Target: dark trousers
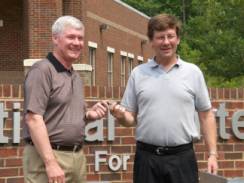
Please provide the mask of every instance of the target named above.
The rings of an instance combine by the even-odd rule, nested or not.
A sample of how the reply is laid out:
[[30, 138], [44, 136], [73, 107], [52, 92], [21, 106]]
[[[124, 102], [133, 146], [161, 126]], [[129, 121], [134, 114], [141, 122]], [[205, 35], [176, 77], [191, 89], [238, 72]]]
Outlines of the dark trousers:
[[191, 146], [187, 145], [185, 149], [183, 144], [183, 148], [169, 149], [162, 149], [154, 148], [154, 146], [149, 145], [142, 143], [137, 143], [137, 147], [136, 152], [134, 166], [134, 183], [198, 183], [198, 169], [195, 154], [191, 143]]

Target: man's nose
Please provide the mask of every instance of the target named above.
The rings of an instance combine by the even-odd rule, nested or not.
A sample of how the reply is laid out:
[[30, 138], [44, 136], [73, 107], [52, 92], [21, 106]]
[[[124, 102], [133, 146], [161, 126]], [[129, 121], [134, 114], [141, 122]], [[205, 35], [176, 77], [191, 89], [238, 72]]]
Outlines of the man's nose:
[[73, 42], [76, 46], [77, 45], [81, 43], [80, 42], [79, 38], [75, 38]]
[[169, 39], [166, 35], [163, 40], [162, 39], [163, 44], [169, 44]]

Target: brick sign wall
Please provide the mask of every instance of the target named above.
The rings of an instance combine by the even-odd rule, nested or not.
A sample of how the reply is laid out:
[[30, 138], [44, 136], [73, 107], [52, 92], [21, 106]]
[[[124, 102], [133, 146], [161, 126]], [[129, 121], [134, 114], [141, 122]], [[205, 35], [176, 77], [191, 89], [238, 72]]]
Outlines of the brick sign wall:
[[[102, 135], [103, 139], [99, 141], [86, 142], [84, 150], [87, 156], [88, 181], [95, 182], [131, 183], [132, 181], [133, 161], [135, 148], [134, 133], [134, 129], [122, 127], [115, 123], [115, 128], [109, 119], [104, 119], [103, 122]], [[243, 139], [239, 139], [237, 135], [233, 131], [233, 117], [237, 111], [243, 111], [244, 105], [244, 88], [239, 89], [209, 89], [212, 102], [214, 108], [219, 109], [220, 104], [225, 103], [225, 109], [226, 113], [225, 122], [225, 134], [228, 134], [228, 139], [224, 139], [219, 133], [218, 143], [219, 155], [219, 174], [228, 177], [244, 177], [244, 161], [243, 157], [244, 147]], [[23, 183], [22, 158], [23, 146], [23, 142], [17, 143], [13, 143], [13, 129], [15, 128], [13, 124], [13, 115], [19, 112], [14, 107], [14, 103], [20, 103], [20, 115], [22, 119], [23, 101], [23, 89], [21, 85], [0, 85], [0, 101], [4, 106], [4, 112], [8, 113], [8, 117], [4, 120], [4, 130], [2, 135], [8, 137], [8, 143], [4, 143], [0, 144], [0, 183]], [[119, 101], [125, 88], [85, 87], [84, 90], [88, 105], [91, 105], [100, 99], [113, 99]], [[207, 155], [203, 140], [196, 143], [195, 146], [199, 167], [202, 170], [206, 169]], [[218, 117], [218, 132], [220, 132], [220, 121]], [[244, 132], [241, 126], [239, 128], [240, 133]], [[239, 121], [243, 120], [244, 116], [241, 116]], [[98, 172], [94, 170], [98, 168]], [[95, 167], [96, 162], [98, 167]]]

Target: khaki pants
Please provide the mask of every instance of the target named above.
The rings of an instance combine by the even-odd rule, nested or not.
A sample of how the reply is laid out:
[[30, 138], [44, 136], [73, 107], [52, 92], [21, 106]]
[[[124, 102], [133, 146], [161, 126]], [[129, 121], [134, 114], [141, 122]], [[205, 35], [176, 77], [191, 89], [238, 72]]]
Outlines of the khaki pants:
[[[55, 156], [59, 164], [63, 170], [65, 174], [65, 183], [85, 183], [86, 181], [86, 159], [82, 149], [80, 152], [76, 152], [60, 151], [53, 150]], [[23, 156], [24, 177], [25, 183], [48, 183], [48, 180], [45, 169], [45, 166], [41, 158], [33, 145], [26, 145], [24, 149]]]

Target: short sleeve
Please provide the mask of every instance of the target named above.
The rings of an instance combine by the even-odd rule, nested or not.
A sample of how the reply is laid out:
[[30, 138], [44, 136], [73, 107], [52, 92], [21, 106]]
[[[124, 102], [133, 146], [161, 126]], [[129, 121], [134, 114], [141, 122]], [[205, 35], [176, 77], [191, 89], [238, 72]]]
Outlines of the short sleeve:
[[132, 72], [130, 77], [129, 78], [124, 94], [121, 102], [121, 105], [125, 107], [128, 111], [133, 112], [137, 112], [137, 102], [136, 91], [135, 86], [136, 88], [135, 83], [134, 72]]
[[211, 108], [211, 104], [208, 91], [204, 77], [201, 71], [199, 70], [198, 76], [196, 78], [196, 91], [195, 106], [197, 111], [205, 111], [210, 109]]
[[40, 115], [43, 116], [45, 112], [50, 94], [51, 88], [50, 80], [50, 76], [39, 68], [35, 67], [37, 68], [32, 68], [28, 73], [26, 77], [24, 85], [25, 95], [25, 114], [29, 111]]

